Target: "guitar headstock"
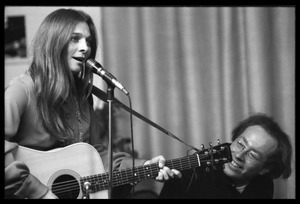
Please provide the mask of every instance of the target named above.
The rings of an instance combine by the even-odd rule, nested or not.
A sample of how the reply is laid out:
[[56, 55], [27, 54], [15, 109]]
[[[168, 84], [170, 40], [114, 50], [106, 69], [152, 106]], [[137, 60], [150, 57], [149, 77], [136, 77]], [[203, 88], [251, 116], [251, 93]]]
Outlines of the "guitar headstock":
[[213, 147], [212, 143], [209, 143], [209, 148], [204, 148], [204, 146], [202, 144], [201, 150], [195, 153], [196, 154], [198, 155], [201, 163], [201, 166], [208, 167], [213, 167], [214, 169], [217, 167], [223, 166], [223, 164], [227, 163], [232, 161], [231, 149], [230, 148], [230, 143], [224, 143], [220, 144], [218, 140], [218, 145], [214, 146]]

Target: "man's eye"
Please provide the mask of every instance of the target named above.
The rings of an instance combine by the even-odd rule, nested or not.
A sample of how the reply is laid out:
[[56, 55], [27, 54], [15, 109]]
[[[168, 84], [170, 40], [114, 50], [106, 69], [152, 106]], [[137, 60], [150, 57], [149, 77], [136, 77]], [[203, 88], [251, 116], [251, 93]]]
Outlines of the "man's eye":
[[249, 154], [251, 158], [257, 161], [261, 161], [263, 159], [261, 158], [256, 154], [252, 152], [249, 153]]
[[240, 146], [243, 146], [242, 142], [239, 140], [238, 143]]
[[256, 159], [256, 156], [251, 152], [249, 152], [249, 156], [255, 159]]
[[243, 150], [244, 148], [244, 146], [242, 142], [241, 141], [240, 139], [238, 142], [238, 146], [242, 148]]

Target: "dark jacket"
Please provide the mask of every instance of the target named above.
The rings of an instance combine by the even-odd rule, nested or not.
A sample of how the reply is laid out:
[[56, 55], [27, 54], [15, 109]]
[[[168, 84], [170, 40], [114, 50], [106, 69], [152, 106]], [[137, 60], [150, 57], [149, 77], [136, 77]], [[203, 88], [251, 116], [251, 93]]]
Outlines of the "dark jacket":
[[273, 180], [266, 176], [258, 176], [253, 179], [246, 187], [242, 193], [239, 193], [229, 179], [224, 173], [222, 169], [206, 171], [205, 168], [198, 168], [181, 172], [183, 175], [182, 179], [173, 179], [166, 182], [160, 194], [159, 198], [164, 199], [231, 199], [273, 199]]

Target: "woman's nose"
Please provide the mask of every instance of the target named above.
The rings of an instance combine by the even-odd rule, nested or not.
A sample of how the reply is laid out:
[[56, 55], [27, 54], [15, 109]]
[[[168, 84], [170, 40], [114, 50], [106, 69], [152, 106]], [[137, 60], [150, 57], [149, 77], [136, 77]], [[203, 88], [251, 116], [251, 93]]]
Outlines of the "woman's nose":
[[86, 40], [84, 39], [82, 39], [79, 44], [79, 51], [85, 52], [84, 53], [88, 51], [89, 47]]

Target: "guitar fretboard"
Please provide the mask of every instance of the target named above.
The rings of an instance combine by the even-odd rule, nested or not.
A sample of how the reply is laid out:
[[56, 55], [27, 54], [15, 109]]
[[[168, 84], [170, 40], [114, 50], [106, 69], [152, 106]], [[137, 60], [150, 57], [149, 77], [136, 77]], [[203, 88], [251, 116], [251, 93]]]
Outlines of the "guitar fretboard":
[[[113, 171], [113, 179], [112, 186], [114, 187], [126, 184], [131, 183], [137, 182], [146, 179], [154, 178], [158, 175], [159, 169], [157, 162], [152, 164], [136, 167], [134, 169], [134, 180], [133, 177], [133, 168], [122, 169], [117, 171]], [[201, 166], [201, 162], [198, 155], [194, 153], [194, 155], [184, 157], [170, 160], [167, 160], [165, 165], [172, 169], [176, 169], [180, 171], [196, 167]], [[91, 185], [91, 192], [94, 192], [102, 190], [108, 189], [108, 185], [109, 177], [108, 173], [99, 174], [85, 177], [81, 178], [82, 187], [85, 182], [89, 182]]]

